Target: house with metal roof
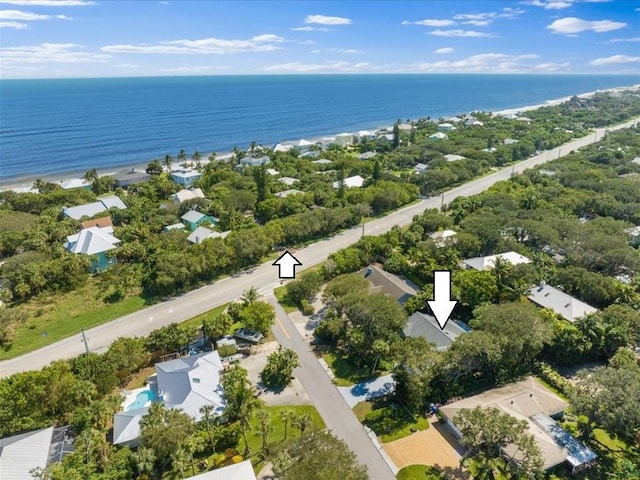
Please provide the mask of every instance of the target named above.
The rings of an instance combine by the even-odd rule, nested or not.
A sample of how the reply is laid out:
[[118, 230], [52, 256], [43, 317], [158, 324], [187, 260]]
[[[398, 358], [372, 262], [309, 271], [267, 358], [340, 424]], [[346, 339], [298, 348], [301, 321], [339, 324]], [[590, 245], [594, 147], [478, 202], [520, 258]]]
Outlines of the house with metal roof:
[[528, 297], [531, 301], [544, 308], [551, 310], [572, 323], [579, 318], [591, 313], [595, 313], [599, 310], [579, 300], [556, 288], [542, 282], [541, 284], [528, 290]]
[[189, 480], [257, 480], [250, 460], [245, 460], [245, 461], [235, 464], [213, 470], [190, 477]]
[[73, 207], [63, 207], [62, 211], [64, 216], [79, 220], [85, 217], [91, 217], [104, 212], [112, 208], [123, 209], [127, 208], [120, 198], [114, 195], [101, 197], [98, 201]]
[[252, 167], [257, 166], [265, 165], [270, 163], [270, 157], [266, 155], [256, 158], [249, 156], [243, 157], [240, 161], [240, 165]]
[[118, 171], [112, 175], [111, 175], [114, 180], [117, 187], [125, 188], [131, 185], [142, 183], [149, 181], [151, 177], [151, 175], [145, 171], [134, 169], [136, 168], [126, 168]]
[[[513, 383], [478, 394], [441, 407], [439, 410], [456, 437], [461, 438], [462, 434], [455, 424], [455, 417], [463, 410], [477, 407], [486, 408], [495, 408], [502, 412], [527, 423], [528, 433], [532, 435], [542, 455], [543, 461], [543, 469], [546, 470], [566, 462], [574, 473], [590, 466], [597, 457], [595, 453], [575, 439], [571, 434], [560, 427], [554, 419], [561, 415], [567, 407], [567, 403], [531, 376], [521, 381]], [[501, 450], [508, 457], [517, 461], [522, 458], [515, 445], [508, 445]]]
[[527, 264], [531, 262], [529, 258], [512, 251], [483, 257], [475, 257], [463, 260], [463, 264], [468, 268], [472, 268], [476, 270], [489, 270], [494, 268], [496, 259], [499, 258], [512, 264], [512, 265]]
[[295, 195], [306, 194], [303, 191], [295, 189], [288, 189], [283, 191], [275, 193], [274, 196], [280, 198], [285, 198], [291, 195]]
[[433, 232], [428, 235], [435, 242], [436, 246], [441, 247], [445, 245], [449, 242], [455, 242], [455, 237], [458, 233], [452, 230], [446, 229], [439, 231]]
[[[181, 410], [198, 422], [202, 419], [201, 408], [206, 405], [213, 406], [215, 415], [221, 415], [225, 405], [220, 379], [223, 366], [217, 351], [213, 351], [192, 356], [184, 357], [155, 364], [156, 372], [155, 379], [149, 382], [149, 387], [153, 393], [152, 398], [162, 402], [168, 408]], [[140, 420], [147, 412], [153, 400], [150, 400], [140, 408], [136, 401], [133, 409], [116, 413], [114, 417], [113, 444], [126, 444], [134, 447], [139, 443], [140, 427]]]
[[49, 464], [60, 461], [68, 454], [73, 452], [74, 446], [73, 439], [67, 435], [67, 427], [49, 428], [28, 432], [13, 436], [0, 439], [0, 478], [10, 480], [33, 480], [30, 470], [37, 468], [46, 468]]
[[208, 223], [215, 226], [218, 222], [218, 219], [203, 213], [192, 209], [182, 215], [181, 219], [186, 226], [192, 231], [195, 231], [197, 227], [201, 226], [204, 223]]
[[440, 132], [436, 132], [428, 137], [429, 140], [435, 141], [445, 139], [447, 138], [447, 135], [444, 133]]
[[75, 178], [60, 182], [61, 187], [66, 190], [71, 189], [81, 188], [87, 190], [91, 190], [92, 184], [88, 180], [77, 178]]
[[409, 317], [407, 324], [403, 330], [404, 337], [422, 337], [430, 343], [436, 344], [437, 350], [442, 351], [448, 350], [451, 345], [456, 338], [467, 331], [452, 319], [448, 321], [443, 329], [441, 329], [435, 317], [420, 312], [416, 312]]
[[288, 186], [291, 186], [300, 181], [296, 178], [292, 177], [281, 177], [276, 180]]
[[[364, 182], [364, 178], [359, 175], [354, 175], [356, 176], [348, 177], [343, 180], [345, 188], [358, 188], [363, 186]], [[340, 181], [335, 181], [337, 182], [333, 182], [333, 188], [340, 188]]]
[[203, 226], [198, 226], [187, 238], [187, 240], [192, 243], [199, 244], [208, 239], [213, 238], [225, 238], [231, 231], [219, 232], [215, 231]]
[[171, 172], [170, 176], [173, 181], [187, 188], [191, 187], [197, 180], [201, 178], [201, 173], [197, 171], [193, 170], [184, 169]]
[[93, 273], [98, 273], [105, 270], [116, 262], [115, 256], [107, 256], [106, 252], [115, 249], [120, 242], [113, 234], [113, 227], [95, 227], [85, 228], [73, 235], [68, 236], [64, 246], [69, 252], [76, 254], [90, 255], [90, 271]]
[[174, 204], [179, 204], [183, 202], [188, 200], [192, 200], [201, 198], [205, 198], [203, 191], [199, 188], [195, 188], [193, 189], [183, 189], [176, 193], [171, 196]]

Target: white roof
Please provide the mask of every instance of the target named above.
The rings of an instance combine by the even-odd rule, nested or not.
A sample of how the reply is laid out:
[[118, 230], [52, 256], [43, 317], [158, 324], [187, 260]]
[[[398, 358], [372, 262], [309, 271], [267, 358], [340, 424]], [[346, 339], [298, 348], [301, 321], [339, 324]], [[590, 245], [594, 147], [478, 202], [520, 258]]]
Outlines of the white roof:
[[289, 144], [281, 144], [277, 143], [272, 149], [275, 152], [284, 152], [289, 151], [292, 147], [293, 149], [293, 145]]
[[311, 163], [316, 164], [327, 164], [332, 163], [332, 161], [327, 159], [319, 159], [311, 162]]
[[181, 203], [185, 201], [194, 199], [199, 198], [206, 198], [203, 192], [200, 188], [196, 188], [191, 190], [187, 189], [181, 190], [173, 195], [173, 199], [175, 203]]
[[90, 255], [98, 254], [104, 252], [114, 249], [120, 240], [113, 236], [113, 227], [91, 227], [81, 230], [76, 234], [68, 236], [65, 248], [72, 253], [80, 253]]
[[270, 157], [265, 155], [263, 156], [258, 158], [254, 158], [249, 156], [248, 157], [244, 157], [240, 160], [240, 164], [245, 165], [256, 166], [270, 163]]
[[195, 223], [202, 219], [206, 215], [203, 213], [192, 209], [185, 213], [181, 218], [182, 219], [186, 221]]
[[462, 156], [454, 154], [447, 154], [443, 157], [449, 162], [451, 162], [461, 160], [467, 158]]
[[450, 230], [446, 229], [448, 230], [437, 231], [429, 234], [429, 237], [433, 239], [442, 239], [457, 235], [457, 232]]
[[414, 166], [414, 170], [418, 171], [422, 171], [428, 168], [428, 165], [421, 163], [419, 163]]
[[482, 257], [476, 257], [464, 260], [463, 263], [477, 270], [486, 270], [494, 268], [496, 258], [500, 257], [514, 265], [530, 263], [530, 259], [512, 251], [494, 255]]
[[290, 195], [300, 194], [304, 194], [305, 192], [299, 190], [293, 189], [290, 189], [280, 192], [274, 194], [275, 196], [280, 198], [284, 198]]
[[110, 195], [102, 198], [95, 202], [90, 203], [73, 207], [64, 207], [63, 210], [65, 216], [78, 220], [85, 216], [91, 217], [103, 212], [111, 208], [125, 209], [127, 208], [120, 198], [114, 195]]
[[266, 173], [270, 175], [276, 175], [280, 173], [276, 170], [274, 169], [266, 169]]
[[0, 477], [9, 480], [34, 480], [29, 471], [38, 467], [46, 468], [49, 457], [49, 452], [52, 438], [53, 426], [45, 429], [30, 432], [6, 438], [0, 439]]
[[628, 234], [630, 236], [640, 236], [640, 224], [639, 226], [631, 227], [624, 230], [624, 232]]
[[591, 313], [597, 312], [597, 309], [565, 293], [558, 289], [546, 284], [542, 284], [529, 290], [528, 298], [535, 303], [542, 307], [547, 308], [560, 315], [568, 321], [573, 322], [577, 319]]
[[246, 460], [240, 463], [220, 468], [190, 477], [189, 480], [257, 480], [250, 460]]
[[197, 171], [193, 170], [178, 170], [180, 171], [175, 171], [171, 172], [171, 176], [180, 178], [184, 179], [188, 179], [201, 176], [201, 173]]
[[631, 162], [631, 163], [640, 164], [640, 157], [635, 157]]
[[509, 145], [513, 144], [518, 143], [518, 139], [506, 138], [503, 140], [503, 142], [505, 145]]
[[178, 223], [170, 225], [164, 227], [164, 229], [168, 231], [173, 230], [182, 230], [186, 228], [184, 224], [182, 223]]
[[438, 125], [438, 128], [451, 128], [454, 126], [450, 123], [442, 123]]
[[113, 444], [120, 444], [135, 441], [140, 435], [140, 421], [143, 415], [148, 414], [149, 407], [143, 407], [143, 408], [127, 411], [119, 412], [114, 415], [113, 426]]
[[282, 177], [277, 180], [289, 186], [290, 186], [294, 184], [299, 181], [298, 179], [291, 177]]
[[[362, 187], [364, 183], [364, 178], [359, 175], [355, 175], [357, 176], [348, 177], [344, 179], [344, 186], [347, 188]], [[335, 188], [339, 188], [340, 186], [340, 181], [335, 181], [337, 182], [333, 182], [333, 187]]]
[[341, 137], [352, 137], [353, 135], [352, 133], [343, 132], [343, 133], [338, 134], [334, 137], [336, 138]]
[[415, 127], [413, 125], [409, 124], [399, 124], [398, 127], [399, 130], [411, 130]]
[[429, 138], [436, 139], [442, 139], [447, 138], [447, 135], [441, 132], [437, 132], [429, 136]]
[[222, 397], [222, 389], [220, 385], [220, 373], [224, 370], [217, 351], [213, 351], [204, 354], [186, 357], [156, 364], [157, 380], [160, 395], [165, 405], [170, 408], [179, 408], [199, 422], [201, 418], [200, 408], [205, 405], [213, 405], [219, 414], [225, 406]]
[[314, 143], [304, 139], [301, 139], [295, 144], [299, 147], [306, 147], [314, 145]]
[[222, 232], [218, 232], [202, 226], [197, 227], [187, 238], [189, 242], [198, 244], [207, 239], [212, 238], [225, 238], [231, 231]]
[[91, 185], [91, 182], [88, 181], [83, 179], [74, 178], [69, 180], [63, 181], [61, 183], [61, 187], [64, 189], [83, 188]]

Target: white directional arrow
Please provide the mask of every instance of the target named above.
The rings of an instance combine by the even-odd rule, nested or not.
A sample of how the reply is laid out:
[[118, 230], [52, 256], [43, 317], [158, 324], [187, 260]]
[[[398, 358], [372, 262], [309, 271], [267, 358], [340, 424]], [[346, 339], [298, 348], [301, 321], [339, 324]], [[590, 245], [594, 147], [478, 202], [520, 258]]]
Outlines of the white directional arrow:
[[289, 251], [285, 251], [272, 265], [276, 265], [279, 266], [279, 278], [283, 279], [288, 278], [295, 278], [295, 267], [303, 264], [295, 258]]
[[457, 302], [452, 300], [451, 299], [451, 271], [434, 271], [434, 299], [426, 301], [428, 304], [441, 329], [443, 330]]

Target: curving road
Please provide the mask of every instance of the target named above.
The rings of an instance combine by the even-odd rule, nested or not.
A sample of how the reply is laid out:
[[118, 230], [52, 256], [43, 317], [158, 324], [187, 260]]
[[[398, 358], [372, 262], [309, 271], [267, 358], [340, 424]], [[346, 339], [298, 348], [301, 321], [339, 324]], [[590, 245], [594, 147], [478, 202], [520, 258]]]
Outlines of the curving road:
[[[221, 280], [168, 301], [158, 304], [85, 331], [90, 349], [95, 352], [103, 352], [118, 337], [145, 336], [153, 330], [173, 322], [181, 322], [204, 312], [216, 306], [239, 298], [243, 292], [254, 285], [264, 295], [280, 284], [277, 269], [268, 262], [245, 272]], [[390, 230], [393, 226], [409, 224], [414, 216], [429, 208], [438, 208], [457, 197], [474, 195], [488, 188], [497, 182], [509, 178], [511, 174], [542, 164], [601, 139], [605, 132], [633, 126], [640, 119], [636, 118], [623, 124], [601, 129], [586, 136], [523, 161], [514, 166], [506, 168], [445, 192], [442, 196], [426, 199], [368, 223], [345, 231], [333, 237], [319, 241], [295, 252], [296, 258], [306, 267], [322, 262], [332, 253], [357, 241], [363, 235], [378, 235]], [[85, 351], [79, 333], [30, 353], [0, 363], [0, 378], [22, 371], [39, 369], [54, 360], [76, 356]]]

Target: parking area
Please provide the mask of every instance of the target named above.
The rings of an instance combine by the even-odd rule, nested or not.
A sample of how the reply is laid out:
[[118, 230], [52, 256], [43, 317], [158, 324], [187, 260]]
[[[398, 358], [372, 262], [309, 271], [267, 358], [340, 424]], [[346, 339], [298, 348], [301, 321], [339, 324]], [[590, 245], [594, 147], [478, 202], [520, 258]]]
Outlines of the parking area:
[[460, 460], [464, 451], [448, 428], [439, 422], [436, 417], [431, 417], [429, 421], [430, 425], [427, 430], [419, 431], [403, 438], [383, 445], [384, 450], [399, 469], [409, 465], [431, 465], [445, 469], [459, 479], [467, 479], [471, 477], [460, 467]]

